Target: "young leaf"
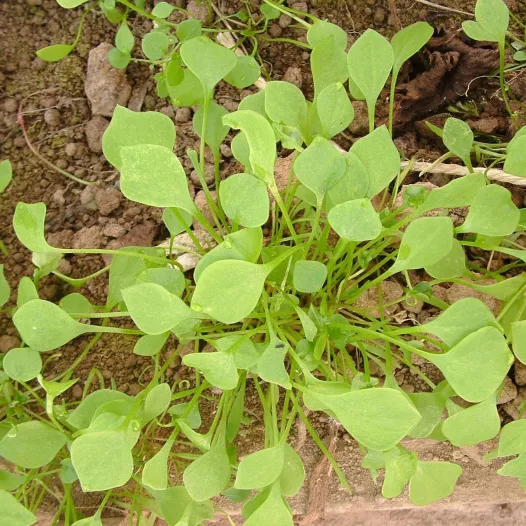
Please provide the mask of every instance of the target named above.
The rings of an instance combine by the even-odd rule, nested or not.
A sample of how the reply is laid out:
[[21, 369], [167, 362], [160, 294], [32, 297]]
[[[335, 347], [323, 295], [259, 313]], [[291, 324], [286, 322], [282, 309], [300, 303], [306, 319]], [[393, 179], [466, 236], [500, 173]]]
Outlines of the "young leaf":
[[202, 35], [202, 28], [201, 24], [198, 20], [194, 19], [190, 19], [182, 21], [178, 24], [176, 32], [177, 36], [180, 41], [186, 41], [198, 37]]
[[307, 42], [314, 48], [327, 39], [332, 37], [335, 45], [341, 50], [345, 51], [348, 42], [347, 33], [339, 26], [323, 20], [316, 20], [310, 27], [307, 32]]
[[183, 357], [183, 363], [187, 366], [195, 368], [202, 372], [209, 383], [218, 388], [224, 390], [230, 390], [235, 389], [238, 383], [239, 379], [234, 357], [231, 353], [217, 352], [211, 353], [199, 353], [189, 354]]
[[161, 335], [173, 328], [179, 323], [195, 317], [195, 313], [177, 296], [168, 292], [163, 286], [153, 283], [138, 283], [137, 285], [123, 290], [122, 294], [130, 315], [138, 328], [147, 334], [154, 335]]
[[467, 35], [475, 40], [490, 41], [497, 42], [503, 45], [505, 41], [509, 23], [509, 10], [503, 0], [477, 0], [475, 8], [475, 15], [476, 21], [468, 21], [463, 23], [463, 28]]
[[159, 60], [163, 58], [167, 52], [170, 45], [170, 38], [163, 32], [154, 30], [144, 35], [141, 46], [144, 54], [149, 60]]
[[4, 265], [0, 263], [0, 308], [4, 305], [9, 301], [11, 290], [8, 282], [5, 277], [4, 272]]
[[493, 314], [486, 305], [480, 300], [476, 298], [464, 298], [454, 303], [435, 319], [421, 326], [422, 333], [430, 333], [436, 335], [449, 346], [452, 347], [459, 343], [467, 336], [487, 326], [500, 327]]
[[134, 346], [133, 353], [140, 356], [155, 356], [161, 351], [165, 344], [169, 335], [169, 331], [164, 334], [156, 335], [146, 335], [141, 337]]
[[27, 302], [18, 309], [13, 318], [13, 323], [28, 346], [37, 351], [44, 352], [58, 348], [80, 335], [90, 331], [90, 327], [77, 322], [56, 305], [47, 301], [38, 299]]
[[408, 435], [413, 438], [424, 438], [430, 435], [436, 427], [440, 424], [442, 416], [446, 406], [447, 397], [436, 391], [432, 393], [416, 393], [408, 395], [414, 405], [422, 417], [421, 419]]
[[431, 276], [436, 279], [445, 280], [465, 275], [467, 273], [466, 262], [466, 258], [462, 244], [458, 240], [454, 239], [453, 240], [450, 252], [434, 264], [426, 266], [425, 271]]
[[374, 123], [374, 109], [378, 98], [383, 88], [392, 69], [394, 61], [394, 57], [393, 50], [390, 43], [382, 36], [374, 30], [368, 29], [357, 39], [350, 49], [347, 58], [347, 63], [349, 71], [349, 75], [353, 82], [364, 96], [368, 106], [370, 123]]
[[327, 267], [323, 263], [316, 261], [301, 260], [294, 265], [293, 276], [293, 280], [294, 288], [300, 292], [305, 293], [314, 293], [320, 291], [327, 277]]
[[444, 144], [449, 151], [458, 157], [469, 167], [471, 164], [471, 150], [473, 146], [474, 135], [470, 127], [463, 121], [452, 117], [447, 119], [443, 131], [443, 140]]
[[391, 43], [394, 55], [393, 74], [395, 81], [404, 63], [419, 51], [429, 40], [432, 36], [434, 31], [432, 26], [426, 22], [417, 22], [406, 27], [396, 33], [392, 38]]
[[159, 416], [165, 411], [166, 411], [171, 401], [171, 397], [172, 395], [170, 387], [166, 382], [155, 386], [148, 394], [145, 400], [143, 414], [141, 421], [145, 424]]
[[177, 268], [149, 268], [140, 273], [137, 277], [137, 284], [142, 283], [154, 283], [161, 286], [169, 292], [174, 295], [181, 297], [185, 288], [185, 278], [183, 273]]
[[456, 483], [463, 471], [461, 467], [455, 464], [448, 462], [428, 462], [418, 461], [415, 474], [411, 478], [409, 485], [409, 496], [412, 503], [419, 506], [424, 506], [445, 498], [453, 493]]
[[48, 464], [52, 461], [60, 450], [66, 443], [66, 436], [55, 428], [49, 425], [39, 421], [30, 421], [21, 423], [11, 428], [3, 437], [0, 441], [0, 455], [12, 463], [27, 469], [32, 469], [39, 468]]
[[500, 457], [504, 457], [524, 453], [526, 452], [526, 419], [523, 419], [515, 421], [509, 423], [503, 427], [499, 440], [498, 453]]
[[168, 462], [171, 449], [174, 441], [168, 440], [160, 450], [151, 458], [145, 463], [142, 474], [142, 483], [155, 490], [165, 490], [168, 486]]
[[273, 81], [267, 83], [264, 91], [265, 95], [265, 111], [269, 118], [276, 123], [301, 129], [305, 125], [307, 116], [307, 104], [303, 93], [294, 85], [288, 82], [282, 81]]
[[171, 119], [162, 113], [154, 112], [135, 112], [117, 104], [110, 123], [104, 134], [102, 140], [102, 146], [104, 155], [111, 164], [120, 170], [122, 163], [120, 151], [122, 147], [150, 144], [162, 146], [170, 150], [174, 148], [176, 136], [175, 127]]
[[269, 199], [266, 185], [259, 179], [249, 174], [234, 174], [222, 182], [219, 188], [219, 194], [222, 207], [228, 217], [240, 225], [247, 227], [259, 227], [266, 223], [269, 213]]
[[517, 136], [517, 134], [512, 141], [508, 144], [506, 159], [504, 165], [504, 170], [508, 173], [522, 177], [526, 177], [526, 170], [525, 166], [526, 156], [525, 152], [526, 150], [526, 135]]
[[39, 353], [33, 349], [27, 348], [14, 348], [9, 351], [2, 362], [2, 366], [6, 374], [12, 379], [21, 382], [26, 382], [35, 378], [41, 372], [42, 366], [42, 361]]
[[511, 324], [511, 337], [513, 350], [515, 355], [520, 362], [526, 364], [526, 321], [516, 321]]
[[220, 443], [203, 455], [199, 457], [186, 468], [183, 474], [184, 486], [193, 500], [201, 502], [218, 495], [225, 489], [230, 480], [230, 461], [225, 448], [223, 444]]
[[199, 503], [194, 501], [183, 486], [177, 486], [175, 487], [169, 487], [163, 491], [150, 491], [158, 504], [164, 518], [169, 525], [193, 526], [197, 526], [203, 523], [203, 521], [210, 521], [214, 516], [214, 507], [210, 501], [204, 501]]
[[[216, 158], [219, 154], [219, 150], [221, 145], [228, 134], [229, 128], [223, 124], [222, 119], [223, 116], [229, 114], [226, 109], [212, 101], [208, 110], [208, 115], [207, 124], [205, 132], [205, 142], [210, 148]], [[201, 138], [203, 129], [204, 106], [200, 106], [198, 110], [195, 112], [193, 120], [193, 126], [196, 133]]]
[[188, 185], [185, 172], [179, 160], [171, 150], [163, 146], [148, 144], [133, 146], [127, 146], [120, 149], [120, 154], [122, 159], [121, 174], [121, 190], [128, 199], [151, 206], [180, 208], [191, 214], [195, 211], [195, 206], [189, 192]]
[[358, 140], [352, 147], [350, 152], [357, 156], [365, 168], [368, 175], [369, 185], [365, 197], [372, 198], [387, 187], [392, 180], [399, 174], [401, 162], [399, 153], [391, 138], [388, 130], [385, 126], [381, 126], [368, 135]]
[[0, 470], [0, 490], [13, 491], [17, 489], [27, 480], [27, 476], [23, 475], [19, 475], [8, 472], [9, 471]]
[[[186, 227], [191, 227], [193, 220], [192, 215], [186, 211], [182, 209], [168, 208], [163, 209], [163, 221], [165, 225], [168, 229], [171, 236], [174, 237], [186, 230]], [[178, 210], [183, 220], [182, 222], [177, 215], [174, 210]]]
[[324, 88], [320, 93], [316, 102], [316, 110], [323, 129], [323, 135], [326, 139], [330, 139], [346, 129], [350, 124], [354, 117], [354, 109], [345, 90], [344, 86], [340, 83], [334, 83]]
[[328, 140], [318, 136], [312, 142], [296, 159], [294, 166], [294, 171], [299, 180], [316, 195], [317, 200], [320, 206], [326, 193], [333, 187], [344, 174], [347, 168], [345, 159]]
[[511, 199], [511, 193], [503, 187], [496, 185], [488, 185], [478, 192], [471, 206], [465, 221], [456, 231], [463, 233], [477, 233], [489, 236], [506, 236], [512, 234], [517, 227], [520, 217], [519, 211]]
[[225, 260], [215, 262], [204, 270], [194, 292], [192, 299], [191, 308], [197, 312], [202, 312], [223, 323], [230, 324], [240, 321], [251, 313], [259, 301], [265, 280], [270, 270], [267, 266], [236, 260]]
[[415, 454], [407, 453], [400, 453], [398, 449], [394, 453], [388, 452], [385, 455], [385, 476], [382, 488], [382, 496], [385, 498], [394, 498], [399, 496], [410, 479], [416, 473], [417, 458]]
[[110, 65], [117, 69], [125, 69], [131, 61], [131, 57], [130, 53], [124, 53], [120, 51], [120, 50], [116, 48], [112, 48], [108, 53], [107, 58]]
[[30, 526], [38, 521], [37, 517], [16, 500], [16, 498], [8, 492], [0, 488], [0, 508], [2, 511], [2, 520], [6, 526]]
[[117, 32], [115, 39], [115, 43], [116, 47], [121, 53], [126, 54], [130, 54], [134, 46], [134, 38], [125, 20], [120, 26]]
[[97, 513], [96, 515], [79, 520], [73, 523], [72, 526], [104, 526], [102, 521], [99, 515]]
[[237, 56], [237, 63], [233, 70], [224, 77], [224, 80], [228, 83], [239, 89], [246, 88], [254, 83], [259, 77], [261, 73], [259, 64], [253, 57], [244, 55]]
[[192, 71], [184, 69], [183, 80], [175, 86], [168, 85], [168, 91], [171, 101], [174, 106], [190, 106], [203, 104], [205, 96], [202, 84]]
[[20, 242], [30, 250], [34, 252], [59, 252], [59, 250], [52, 247], [46, 242], [44, 234], [44, 226], [46, 214], [46, 205], [42, 203], [27, 204], [20, 201], [16, 207], [13, 219], [13, 226], [16, 234]]
[[374, 239], [379, 236], [382, 230], [382, 225], [379, 217], [369, 199], [365, 198], [345, 202], [337, 205], [331, 209], [328, 215], [328, 220], [330, 225], [339, 236], [347, 240], [358, 242]]
[[284, 458], [283, 469], [279, 478], [281, 491], [282, 495], [292, 497], [298, 493], [304, 483], [305, 477], [305, 469], [301, 458], [298, 454], [288, 443], [283, 444]]
[[239, 464], [234, 487], [240, 489], [262, 489], [271, 484], [278, 479], [284, 467], [285, 453], [285, 448], [280, 445], [255, 452], [243, 458]]
[[49, 46], [39, 49], [36, 53], [37, 57], [47, 62], [56, 62], [61, 60], [70, 54], [74, 50], [74, 46], [67, 44], [57, 44]]
[[526, 454], [520, 454], [517, 458], [510, 461], [505, 464], [502, 468], [497, 471], [498, 474], [502, 476], [517, 477], [523, 481], [526, 476]]
[[342, 48], [338, 43], [338, 38], [334, 36], [330, 36], [316, 45], [311, 53], [310, 60], [315, 90], [315, 99], [321, 93], [323, 89], [332, 84], [339, 83], [343, 84], [349, 78], [349, 73], [346, 62], [347, 56], [345, 52], [345, 47]]
[[290, 389], [292, 387], [290, 383], [289, 375], [285, 369], [284, 360], [287, 353], [287, 344], [279, 339], [272, 333], [269, 342], [257, 364], [257, 373], [263, 380], [273, 384], [279, 385], [286, 389]]
[[242, 423], [244, 411], [245, 393], [246, 382], [244, 379], [239, 389], [229, 414], [226, 426], [226, 437], [228, 442], [233, 442], [235, 439], [238, 433]]
[[87, 2], [89, 0], [57, 0], [57, 3], [62, 7], [67, 9], [71, 9], [79, 6]]
[[12, 167], [10, 161], [7, 159], [0, 161], [0, 193], [1, 195], [10, 183], [12, 179]]
[[217, 83], [233, 70], [237, 63], [237, 58], [233, 51], [222, 46], [214, 43], [209, 38], [202, 36], [185, 41], [180, 48], [181, 57], [186, 65], [199, 80], [203, 87], [206, 96], [210, 97]]
[[152, 15], [158, 18], [159, 18], [163, 19], [168, 18], [175, 8], [173, 6], [166, 2], [161, 2], [154, 6], [152, 10]]
[[318, 330], [315, 324], [303, 309], [296, 305], [295, 310], [299, 317], [302, 325], [306, 340], [310, 342], [313, 342]]
[[81, 487], [84, 492], [102, 491], [121, 486], [127, 483], [133, 472], [133, 459], [130, 445], [124, 432], [103, 431], [85, 434], [75, 439], [71, 446], [71, 459], [75, 470], [78, 476]]
[[[464, 338], [448, 352], [443, 354], [420, 353], [428, 360], [439, 368], [456, 393], [467, 401], [475, 403], [485, 400], [496, 391], [504, 379], [513, 361], [513, 356], [509, 350], [506, 341], [500, 331], [494, 327], [484, 327]], [[477, 371], [476, 375], [468, 374], [468, 371]]]
[[233, 353], [237, 369], [249, 369], [258, 362], [261, 356], [254, 344], [250, 339], [240, 335], [231, 335], [229, 336], [225, 336], [214, 341], [213, 344], [219, 351], [227, 353]]

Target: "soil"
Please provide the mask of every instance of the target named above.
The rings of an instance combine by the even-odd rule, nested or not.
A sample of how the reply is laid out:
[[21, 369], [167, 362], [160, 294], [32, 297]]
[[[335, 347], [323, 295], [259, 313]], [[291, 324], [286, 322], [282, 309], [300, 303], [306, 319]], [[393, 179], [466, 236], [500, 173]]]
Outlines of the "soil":
[[[115, 28], [98, 13], [88, 15], [81, 41], [74, 53], [58, 63], [46, 63], [35, 57], [35, 51], [48, 45], [73, 41], [81, 11], [61, 9], [54, 0], [16, 0], [0, 2], [0, 147], [0, 159], [11, 159], [15, 179], [0, 198], [0, 237], [10, 252], [2, 261], [16, 301], [16, 287], [21, 277], [33, 275], [30, 253], [18, 243], [10, 222], [17, 202], [45, 202], [48, 208], [46, 231], [50, 243], [59, 246], [114, 248], [127, 245], [152, 246], [168, 237], [159, 210], [129, 202], [120, 195], [118, 176], [100, 152], [100, 131], [108, 122], [102, 116], [93, 117], [84, 90], [89, 50], [103, 42], [113, 43]], [[398, 92], [396, 142], [402, 153], [422, 160], [436, 159], [444, 151], [423, 123], [424, 118], [440, 124], [451, 113], [467, 120], [474, 129], [487, 136], [510, 137], [511, 127], [498, 92], [498, 80], [488, 76], [496, 66], [495, 50], [467, 42], [458, 32], [462, 18], [448, 11], [426, 6], [415, 0], [314, 1], [289, 3], [346, 29], [350, 43], [369, 27], [389, 37], [402, 26], [424, 19], [436, 27], [436, 35], [430, 45], [403, 69]], [[311, 419], [320, 436], [328, 442], [355, 490], [350, 500], [310, 439], [305, 441], [300, 426], [296, 432], [297, 446], [312, 477], [293, 504], [305, 524], [448, 524], [456, 520], [463, 524], [520, 524], [526, 515], [522, 492], [515, 480], [496, 476], [495, 462], [489, 467], [481, 459], [487, 445], [455, 451], [448, 445], [413, 440], [411, 445], [426, 459], [455, 460], [466, 468], [456, 493], [442, 505], [426, 508], [425, 516], [409, 505], [406, 495], [389, 502], [380, 496], [381, 479], [374, 483], [368, 472], [360, 467], [361, 454], [349, 436], [322, 415]], [[85, 385], [91, 371], [97, 368], [106, 384], [134, 396], [151, 379], [150, 360], [132, 354], [135, 338], [121, 335], [102, 337], [74, 373], [80, 379], [68, 396], [68, 403], [79, 399], [96, 385]], [[177, 123], [177, 153], [191, 179], [191, 164], [185, 152], [198, 144], [191, 124], [192, 110], [173, 108], [165, 99], [159, 99], [149, 69], [137, 63], [130, 65], [126, 74], [132, 90], [129, 106], [136, 110], [162, 111]], [[260, 41], [260, 54], [270, 79], [294, 81], [310, 99], [313, 91], [308, 53], [294, 45], [276, 41]], [[241, 456], [259, 447], [262, 425], [256, 393], [250, 393], [248, 403], [252, 426], [244, 427], [238, 446]], [[68, 368], [90, 340], [80, 338], [48, 357], [44, 376], [51, 378]], [[84, 277], [109, 263], [99, 256], [65, 257], [59, 271], [72, 277]], [[20, 109], [30, 142], [52, 164], [87, 181], [99, 183], [92, 187], [80, 186], [49, 167], [30, 151], [16, 118]], [[513, 397], [504, 405], [503, 420], [517, 418], [519, 404], [526, 398], [525, 382], [517, 381], [518, 371], [510, 373]], [[356, 121], [338, 141], [344, 149], [368, 130], [365, 109], [356, 103]], [[52, 276], [41, 280], [41, 298], [56, 302], [74, 289]], [[215, 101], [234, 112], [241, 98], [256, 89], [239, 91], [221, 83]], [[95, 304], [105, 303], [108, 276], [102, 275], [79, 290]], [[2, 315], [0, 322], [0, 353], [21, 343], [8, 316]], [[282, 19], [272, 22], [268, 32], [272, 36], [305, 40], [304, 31]], [[521, 103], [526, 102], [526, 67], [509, 80], [515, 95], [514, 107], [522, 111]], [[166, 375], [175, 384], [192, 377], [177, 360]], [[223, 177], [238, 171], [239, 167], [226, 147], [221, 163]], [[401, 369], [398, 380], [409, 391], [423, 388], [415, 376]], [[241, 1], [223, 0], [215, 6], [226, 16], [244, 7]], [[150, 22], [137, 18], [132, 29], [138, 34], [150, 30]], [[433, 311], [416, 312], [402, 308], [396, 315], [429, 317]], [[511, 187], [516, 205], [524, 206], [524, 192]], [[508, 1], [517, 14], [526, 13], [524, 2]], [[385, 93], [377, 111], [380, 118], [387, 116]], [[464, 0], [460, 9], [473, 12], [475, 0]], [[80, 505], [93, 506], [98, 496], [86, 496]], [[449, 179], [435, 175], [428, 180], [440, 186]], [[459, 8], [457, 0], [443, 0], [442, 6]], [[201, 408], [205, 416], [214, 413], [213, 403]], [[167, 342], [166, 355], [175, 350], [175, 341]]]

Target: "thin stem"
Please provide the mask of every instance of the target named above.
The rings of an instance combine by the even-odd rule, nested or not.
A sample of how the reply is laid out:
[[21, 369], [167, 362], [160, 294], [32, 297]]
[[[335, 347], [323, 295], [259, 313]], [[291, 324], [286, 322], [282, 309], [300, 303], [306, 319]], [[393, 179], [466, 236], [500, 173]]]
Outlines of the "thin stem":
[[395, 97], [396, 89], [396, 84], [398, 76], [398, 71], [393, 71], [391, 82], [390, 94], [389, 103], [389, 125], [388, 125], [391, 136], [393, 135], [394, 108]]
[[500, 86], [502, 95], [507, 111], [511, 118], [513, 123], [516, 124], [516, 119], [514, 114], [511, 109], [506, 89], [505, 76], [505, 43], [499, 43], [500, 65], [499, 70], [499, 74]]

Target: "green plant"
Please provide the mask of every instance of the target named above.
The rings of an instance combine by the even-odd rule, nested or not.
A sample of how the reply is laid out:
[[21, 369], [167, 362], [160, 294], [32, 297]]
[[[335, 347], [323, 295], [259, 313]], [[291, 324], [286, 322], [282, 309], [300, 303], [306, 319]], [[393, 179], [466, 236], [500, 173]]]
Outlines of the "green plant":
[[[45, 495], [58, 499], [55, 523], [63, 516], [66, 524], [99, 524], [105, 504], [122, 507], [141, 518], [143, 510], [171, 524], [198, 525], [214, 516], [212, 499], [221, 494], [244, 505], [245, 525], [294, 524], [287, 498], [297, 494], [306, 477], [301, 459], [287, 441], [297, 417], [331, 463], [342, 485], [351, 491], [345, 476], [307, 417], [305, 409], [330, 415], [358, 442], [373, 477], [385, 469], [382, 493], [387, 499], [398, 496], [408, 484], [411, 502], [422, 506], [451, 495], [463, 468], [451, 462], [424, 461], [399, 442], [406, 436], [446, 441], [461, 448], [494, 438], [501, 431], [496, 402], [513, 359], [525, 361], [526, 277], [522, 271], [526, 258], [518, 240], [524, 230], [524, 213], [513, 204], [509, 190], [488, 183], [483, 173], [474, 173], [429, 191], [419, 185], [406, 187], [401, 204], [394, 198], [407, 172], [400, 173], [400, 157], [385, 125], [377, 128], [342, 153], [330, 140], [352, 122], [353, 109], [343, 84], [349, 76], [345, 47], [332, 27], [324, 39], [313, 23], [311, 63], [316, 97], [308, 103], [299, 89], [285, 82], [269, 82], [262, 92], [244, 98], [236, 112], [228, 114], [212, 101], [215, 85], [236, 67], [233, 53], [200, 36], [184, 42], [179, 52], [203, 104], [193, 119], [202, 141], [200, 154], [188, 152], [206, 190], [201, 162], [206, 145], [215, 155], [229, 131], [237, 131], [231, 149], [245, 171], [222, 181], [216, 168], [217, 203], [207, 191], [210, 221], [191, 199], [184, 170], [174, 153], [175, 127], [165, 115], [117, 109], [103, 139], [104, 156], [119, 170], [122, 193], [130, 200], [164, 209], [164, 218], [171, 235], [171, 249], [128, 247], [118, 250], [52, 248], [45, 238], [45, 204], [18, 203], [13, 222], [18, 239], [34, 254], [35, 276], [20, 281], [16, 306], [9, 309], [25, 345], [2, 356], [1, 389], [0, 455], [17, 466], [12, 472], [0, 471], [0, 504], [14, 526], [30, 525]], [[152, 378], [135, 397], [108, 387], [96, 369], [87, 380], [82, 401], [73, 408], [63, 395], [75, 384], [75, 370], [104, 333], [119, 333], [135, 340], [134, 353], [152, 358]], [[78, 287], [95, 276], [72, 280], [56, 271], [63, 254], [113, 254], [111, 265], [95, 274], [110, 272], [106, 305], [94, 305], [78, 293], [69, 294], [57, 305], [38, 298], [39, 279], [51, 273]], [[370, 68], [371, 84], [363, 64], [373, 52], [361, 42], [348, 60], [360, 70], [353, 79], [372, 109], [393, 63], [400, 70], [396, 59], [385, 60], [386, 68]], [[519, 421], [504, 426], [495, 456], [517, 455], [499, 473], [526, 480], [524, 426]], [[260, 449], [239, 460], [235, 443], [240, 430], [251, 423], [245, 412], [247, 391], [257, 393], [264, 430]], [[94, 335], [70, 368], [51, 380], [43, 380], [43, 357], [81, 335]], [[497, 316], [479, 299], [466, 298], [450, 306], [433, 293], [435, 284], [459, 283], [504, 302]], [[421, 325], [400, 325], [389, 313], [388, 306], [421, 301], [438, 311], [436, 317]], [[465, 126], [452, 120], [444, 130], [445, 145], [471, 168], [473, 136]], [[83, 492], [106, 492], [95, 516], [87, 518], [76, 508], [71, 485], [78, 482]], [[274, 175], [278, 143], [295, 153], [288, 184], [279, 188]], [[493, 272], [465, 257], [472, 246], [485, 255], [501, 253], [513, 260]], [[399, 367], [409, 368], [428, 386], [421, 392], [407, 394], [399, 387], [394, 372]], [[165, 373], [184, 348], [183, 364], [196, 372], [181, 385], [171, 385]], [[413, 361], [414, 355], [438, 368], [445, 379], [436, 385]], [[199, 258], [192, 275], [185, 272], [172, 250]], [[403, 294], [386, 304], [383, 285], [396, 280]], [[201, 419], [200, 403], [204, 398], [215, 404], [215, 416]], [[423, 39], [423, 35], [399, 52], [386, 51], [386, 57], [407, 56]], [[447, 210], [467, 207], [465, 222], [454, 224]], [[192, 250], [177, 243], [177, 235], [184, 232], [195, 242]], [[376, 299], [373, 310], [359, 305], [364, 294]], [[47, 482], [56, 475], [64, 488], [60, 495]], [[166, 358], [161, 351], [176, 339], [176, 350]], [[135, 323], [135, 330], [111, 322], [121, 318]]]

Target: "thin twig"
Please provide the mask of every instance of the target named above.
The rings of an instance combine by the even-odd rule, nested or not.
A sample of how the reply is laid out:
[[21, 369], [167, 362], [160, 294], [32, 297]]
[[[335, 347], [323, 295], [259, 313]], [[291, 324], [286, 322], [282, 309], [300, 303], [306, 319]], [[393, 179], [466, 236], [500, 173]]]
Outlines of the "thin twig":
[[440, 5], [427, 0], [414, 0], [417, 2], [434, 8], [455, 13], [460, 14], [471, 17], [474, 17], [474, 14], [453, 8], [452, 8], [445, 6]]

